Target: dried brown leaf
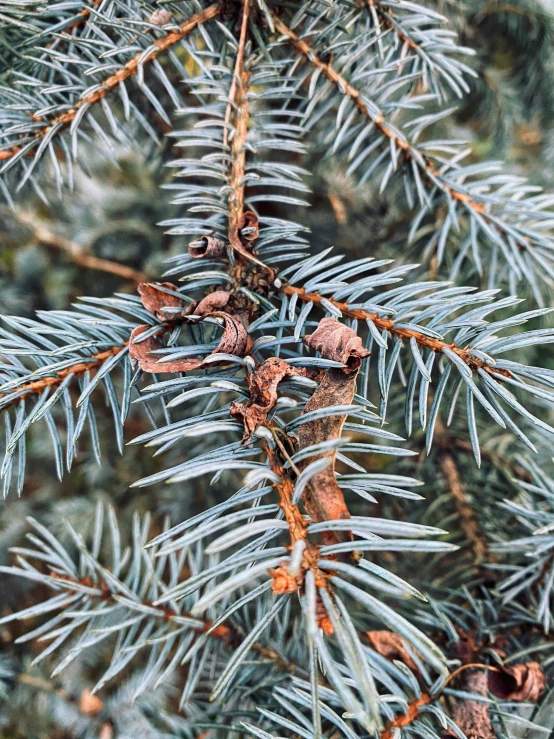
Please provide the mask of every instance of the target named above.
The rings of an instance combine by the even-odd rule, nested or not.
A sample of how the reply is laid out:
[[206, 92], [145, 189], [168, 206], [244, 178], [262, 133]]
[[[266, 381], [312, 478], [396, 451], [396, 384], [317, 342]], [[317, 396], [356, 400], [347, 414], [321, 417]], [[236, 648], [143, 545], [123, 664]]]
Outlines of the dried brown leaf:
[[[364, 348], [361, 340], [352, 329], [339, 323], [335, 318], [323, 318], [314, 333], [304, 337], [304, 344], [320, 352], [324, 358], [340, 362], [345, 365], [344, 369], [330, 369], [325, 372], [319, 386], [306, 404], [303, 413], [333, 406], [351, 404], [355, 393], [357, 372], [363, 357], [368, 356], [370, 352]], [[302, 503], [313, 521], [319, 522], [327, 520], [348, 519], [350, 515], [342, 491], [336, 482], [335, 469], [336, 451], [331, 451], [319, 456], [331, 458], [329, 466], [314, 475], [306, 486], [302, 498]], [[326, 440], [337, 439], [341, 436], [346, 416], [329, 415], [300, 425], [298, 433], [300, 450]], [[321, 536], [326, 545], [353, 539], [351, 532], [336, 532], [328, 531]], [[314, 456], [302, 461], [301, 467], [305, 468], [309, 464], [314, 461]]]
[[[258, 238], [259, 230], [258, 218], [254, 212], [250, 211], [245, 211], [239, 220], [238, 225], [238, 229], [239, 237], [243, 245], [248, 248], [252, 248], [252, 243]], [[243, 229], [248, 229], [248, 233], [243, 233]]]
[[205, 236], [198, 241], [202, 241], [198, 246], [189, 244], [188, 249], [189, 256], [194, 258], [219, 259], [224, 258], [227, 252], [225, 242], [212, 236]]
[[220, 318], [224, 324], [224, 331], [220, 343], [213, 353], [223, 353], [232, 354], [240, 357], [244, 357], [250, 347], [251, 343], [248, 333], [243, 323], [234, 316], [221, 311], [215, 311], [204, 317]]
[[488, 688], [491, 693], [502, 700], [536, 702], [546, 687], [546, 678], [538, 662], [530, 662], [513, 665], [503, 665], [499, 671], [488, 671]]
[[303, 340], [306, 345], [320, 352], [325, 359], [341, 362], [345, 367], [342, 371], [347, 374], [355, 373], [359, 369], [362, 358], [369, 356], [370, 352], [363, 345], [362, 339], [349, 327], [342, 324], [334, 318], [326, 317], [321, 320], [313, 334], [305, 336]]
[[140, 283], [137, 289], [144, 307], [159, 320], [165, 322], [175, 321], [182, 316], [182, 314], [164, 311], [163, 308], [181, 308], [184, 313], [187, 305], [183, 298], [165, 292], [162, 288], [178, 293], [178, 287], [172, 283], [167, 282], [159, 283]]
[[[330, 451], [318, 456], [331, 458], [330, 465], [312, 477], [304, 491], [302, 501], [307, 512], [314, 522], [350, 518], [343, 494], [336, 481], [334, 468], [336, 452]], [[347, 374], [341, 369], [331, 369], [326, 371], [320, 384], [306, 404], [302, 414], [335, 405], [350, 404], [353, 400], [356, 383], [356, 374]], [[329, 415], [300, 425], [298, 429], [299, 445], [300, 450], [323, 441], [340, 438], [346, 416]], [[325, 532], [322, 539], [327, 545], [345, 540], [345, 535], [337, 532]], [[305, 467], [319, 457], [309, 457], [301, 463], [301, 467]]]
[[[206, 359], [194, 357], [183, 359], [179, 359], [169, 362], [159, 362], [157, 354], [152, 356], [151, 352], [158, 349], [164, 348], [163, 342], [155, 336], [151, 336], [137, 343], [136, 339], [151, 327], [144, 325], [140, 325], [133, 330], [130, 337], [129, 351], [132, 365], [138, 365], [144, 371], [152, 373], [174, 373], [190, 371], [201, 367]], [[220, 311], [215, 311], [204, 315], [205, 318], [211, 317], [221, 320], [224, 328], [220, 343], [211, 354], [224, 353], [241, 357], [245, 355], [251, 344], [247, 331], [243, 324], [233, 316]]]
[[231, 294], [222, 290], [217, 290], [205, 296], [193, 310], [193, 315], [200, 315], [202, 316], [222, 309], [227, 305]]
[[145, 325], [140, 325], [133, 330], [130, 337], [129, 352], [132, 366], [134, 367], [138, 364], [141, 370], [151, 373], [173, 373], [190, 371], [198, 368], [202, 365], [203, 360], [199, 358], [178, 359], [172, 362], [159, 363], [160, 356], [151, 354], [155, 350], [161, 349], [166, 346], [155, 336], [151, 336], [141, 341], [135, 340], [150, 327]]
[[248, 378], [250, 397], [246, 403], [233, 402], [230, 407], [230, 412], [233, 417], [244, 424], [243, 444], [249, 442], [256, 427], [264, 423], [268, 414], [274, 406], [277, 399], [277, 388], [282, 379], [288, 376], [302, 374], [299, 370], [295, 369], [282, 359], [276, 357], [272, 357], [259, 366]]
[[373, 649], [388, 660], [400, 660], [414, 672], [418, 672], [417, 666], [406, 648], [406, 642], [397, 634], [393, 632], [385, 630], [379, 630], [375, 631], [366, 631], [365, 635]]

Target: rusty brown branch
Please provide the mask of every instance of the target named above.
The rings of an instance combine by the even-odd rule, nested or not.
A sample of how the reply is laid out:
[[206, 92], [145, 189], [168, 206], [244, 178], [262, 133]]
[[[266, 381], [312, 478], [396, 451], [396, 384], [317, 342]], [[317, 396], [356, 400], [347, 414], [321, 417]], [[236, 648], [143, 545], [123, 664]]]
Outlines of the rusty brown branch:
[[[123, 68], [103, 81], [94, 91], [80, 98], [73, 108], [60, 115], [45, 121], [46, 125], [35, 135], [36, 147], [40, 144], [41, 140], [57, 125], [60, 131], [70, 125], [79, 111], [85, 106], [89, 107], [99, 102], [109, 93], [118, 88], [120, 84], [136, 74], [139, 69], [139, 63], [144, 52], [142, 51], [126, 63]], [[194, 15], [180, 25], [179, 30], [172, 31], [162, 38], [158, 39], [152, 43], [152, 50], [142, 64], [152, 61], [165, 51], [173, 46], [189, 34], [199, 25], [215, 17], [219, 11], [218, 4], [213, 4], [200, 13]], [[21, 151], [21, 146], [16, 145], [10, 149], [0, 151], [0, 161], [9, 159]], [[34, 150], [34, 145], [27, 154]]]
[[62, 383], [64, 379], [70, 375], [78, 376], [83, 374], [88, 371], [97, 371], [104, 362], [116, 355], [125, 349], [129, 342], [127, 341], [120, 345], [116, 345], [96, 354], [86, 357], [81, 358], [74, 364], [56, 372], [51, 376], [45, 377], [25, 383], [17, 388], [6, 394], [0, 394], [0, 398], [17, 391], [18, 395], [13, 400], [13, 401], [2, 408], [2, 412], [28, 395], [39, 394], [47, 388], [57, 387]]
[[438, 182], [442, 190], [455, 200], [464, 204], [468, 209], [472, 210], [487, 221], [492, 221], [486, 214], [484, 203], [474, 200], [464, 189], [456, 187], [445, 181], [432, 159], [413, 147], [406, 138], [399, 134], [381, 113], [375, 114], [369, 111], [359, 90], [353, 87], [331, 64], [323, 62], [316, 52], [305, 40], [298, 37], [281, 19], [274, 15], [273, 20], [277, 31], [287, 37], [296, 50], [305, 58], [308, 63], [323, 73], [327, 79], [340, 89], [342, 93], [348, 96], [363, 116], [372, 122], [378, 130], [400, 150], [408, 160], [413, 160], [422, 170], [423, 175], [427, 178], [431, 187], [436, 186]]
[[223, 143], [226, 148], [228, 141], [228, 126], [231, 120], [231, 114], [233, 107], [236, 103], [235, 96], [236, 98], [237, 82], [241, 87], [243, 83], [242, 79], [243, 71], [244, 55], [250, 7], [250, 0], [244, 0], [243, 5], [243, 13], [239, 40], [232, 81], [227, 104], [224, 121]]
[[240, 83], [236, 90], [234, 103], [235, 113], [233, 118], [234, 126], [234, 133], [231, 143], [231, 168], [229, 178], [229, 212], [228, 235], [230, 244], [242, 254], [245, 250], [240, 240], [239, 233], [240, 224], [244, 214], [245, 188], [244, 178], [246, 162], [246, 149], [245, 145], [248, 128], [249, 109], [247, 95], [250, 72], [242, 69], [238, 72]]
[[[499, 374], [510, 375], [507, 371], [492, 366], [482, 359], [470, 355], [469, 348], [463, 349], [455, 345], [426, 335], [413, 329], [401, 328], [396, 327], [393, 319], [383, 318], [377, 314], [368, 312], [361, 309], [352, 309], [345, 303], [339, 302], [326, 296], [325, 301], [330, 303], [340, 310], [343, 315], [363, 321], [370, 320], [379, 329], [387, 331], [394, 337], [407, 340], [414, 338], [419, 346], [441, 354], [443, 349], [447, 348], [456, 354], [468, 367], [474, 371], [481, 369], [490, 374]], [[285, 283], [279, 290], [286, 295], [297, 294], [299, 299], [305, 302], [312, 302], [321, 306], [323, 298], [319, 293], [306, 292], [303, 288], [296, 287]]]
[[424, 693], [418, 698], [412, 701], [408, 705], [408, 709], [405, 714], [400, 715], [390, 722], [387, 725], [380, 733], [380, 739], [393, 739], [397, 734], [397, 730], [409, 726], [414, 720], [420, 716], [421, 712], [421, 708], [429, 704], [434, 699], [433, 696]]

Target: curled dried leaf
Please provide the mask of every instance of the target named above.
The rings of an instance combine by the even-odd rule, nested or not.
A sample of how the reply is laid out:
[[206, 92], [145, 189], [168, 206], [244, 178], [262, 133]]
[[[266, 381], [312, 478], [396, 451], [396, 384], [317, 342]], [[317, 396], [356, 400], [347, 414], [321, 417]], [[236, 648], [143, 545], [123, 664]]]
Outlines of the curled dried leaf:
[[210, 293], [203, 298], [193, 310], [193, 315], [198, 315], [203, 316], [216, 311], [220, 311], [222, 309], [229, 303], [230, 293], [222, 290], [218, 290]]
[[140, 325], [133, 330], [130, 337], [129, 351], [132, 367], [139, 366], [141, 370], [151, 373], [162, 373], [166, 372], [173, 373], [190, 371], [194, 369], [198, 369], [202, 364], [203, 360], [199, 358], [178, 359], [173, 362], [159, 363], [160, 356], [150, 353], [156, 350], [164, 348], [163, 342], [155, 336], [151, 336], [141, 341], [137, 341], [138, 337], [151, 327], [144, 325]]
[[251, 344], [248, 333], [243, 323], [234, 316], [221, 311], [215, 311], [206, 315], [205, 317], [215, 318], [223, 322], [224, 330], [220, 343], [213, 353], [223, 353], [232, 354], [241, 357], [245, 356]]
[[248, 248], [251, 248], [251, 244], [258, 238], [259, 232], [259, 227], [258, 218], [254, 212], [250, 211], [245, 211], [239, 220], [238, 225], [238, 233], [242, 244]]
[[224, 258], [227, 252], [225, 242], [212, 236], [204, 236], [196, 242], [194, 242], [188, 245], [188, 252], [190, 257], [195, 258], [218, 259]]
[[361, 364], [361, 359], [370, 355], [369, 351], [363, 346], [362, 339], [349, 327], [330, 317], [326, 317], [321, 320], [313, 334], [306, 335], [303, 340], [304, 344], [318, 351], [326, 359], [340, 362], [346, 366], [342, 371], [346, 374], [356, 373]]
[[536, 702], [546, 687], [546, 678], [538, 662], [530, 662], [513, 665], [504, 665], [497, 671], [488, 671], [488, 688], [492, 694], [503, 700]]
[[[201, 367], [206, 359], [194, 357], [160, 363], [157, 355], [150, 354], [155, 350], [164, 348], [163, 342], [156, 336], [151, 336], [142, 341], [137, 341], [138, 337], [151, 327], [140, 325], [131, 332], [129, 350], [132, 366], [138, 365], [144, 371], [152, 373], [173, 373], [190, 371]], [[223, 324], [224, 330], [219, 344], [211, 354], [225, 353], [241, 357], [245, 355], [250, 345], [250, 341], [247, 331], [241, 322], [229, 314], [219, 311], [205, 314], [204, 318], [214, 318]]]
[[406, 648], [406, 642], [397, 634], [393, 632], [385, 630], [378, 630], [376, 631], [366, 631], [365, 635], [373, 649], [388, 660], [399, 660], [402, 662], [414, 672], [418, 672], [417, 666]]
[[[305, 487], [302, 498], [303, 505], [313, 522], [351, 518], [342, 491], [337, 483], [335, 475], [335, 465], [336, 451], [329, 451], [319, 457], [331, 457], [330, 465], [313, 476]], [[306, 404], [302, 415], [312, 411], [337, 405], [350, 404], [354, 397], [356, 382], [356, 374], [350, 374], [338, 369], [331, 369], [326, 371], [320, 384]], [[346, 416], [329, 415], [300, 425], [298, 431], [300, 450], [323, 441], [340, 438]], [[322, 536], [324, 543], [329, 545], [352, 538], [347, 533], [325, 532]], [[318, 457], [309, 457], [300, 464], [303, 469]]]
[[[178, 287], [172, 283], [168, 282], [140, 283], [137, 289], [143, 305], [145, 309], [151, 313], [159, 320], [165, 322], [178, 320], [186, 311], [186, 302], [181, 298], [176, 295], [165, 292], [168, 290], [178, 294]], [[165, 311], [164, 308], [180, 308], [184, 312], [180, 313], [170, 311]]]
[[248, 378], [250, 397], [246, 404], [233, 402], [230, 407], [230, 412], [233, 417], [244, 424], [244, 432], [242, 442], [244, 444], [249, 442], [256, 427], [264, 423], [269, 413], [273, 408], [277, 400], [277, 388], [282, 379], [288, 376], [303, 374], [280, 358], [272, 357], [259, 366]]

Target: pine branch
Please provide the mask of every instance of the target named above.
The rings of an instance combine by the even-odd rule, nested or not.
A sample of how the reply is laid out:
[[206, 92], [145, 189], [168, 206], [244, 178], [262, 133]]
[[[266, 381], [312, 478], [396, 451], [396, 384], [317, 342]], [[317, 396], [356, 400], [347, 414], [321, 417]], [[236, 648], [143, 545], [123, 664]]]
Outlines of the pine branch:
[[[552, 238], [542, 224], [550, 217], [551, 197], [546, 195], [528, 196], [536, 190], [519, 178], [492, 174], [500, 170], [496, 163], [463, 166], [460, 162], [469, 152], [431, 141], [415, 143], [424, 129], [450, 112], [442, 111], [434, 115], [424, 114], [407, 122], [403, 129], [386, 117], [371, 95], [378, 97], [378, 88], [367, 93], [355, 87], [331, 62], [326, 62], [305, 39], [307, 35], [299, 36], [280, 19], [275, 17], [275, 28], [291, 43], [307, 64], [316, 70], [315, 80], [320, 73], [335, 88], [337, 101], [349, 101], [353, 113], [356, 109], [368, 123], [359, 136], [349, 132], [348, 125], [352, 116], [342, 116], [349, 107], [340, 105], [337, 115], [337, 125], [341, 130], [328, 140], [334, 153], [339, 147], [350, 150], [349, 159], [357, 153], [357, 159], [349, 166], [355, 170], [364, 159], [364, 150], [359, 154], [359, 148], [365, 144], [367, 158], [378, 146], [382, 153], [368, 163], [367, 175], [383, 160], [387, 161], [381, 184], [383, 190], [394, 172], [403, 171], [409, 209], [418, 199], [420, 208], [413, 221], [409, 239], [414, 239], [426, 215], [435, 213], [442, 198], [446, 203], [443, 222], [434, 229], [433, 246], [437, 248], [438, 263], [442, 262], [447, 239], [453, 232], [459, 240], [460, 226], [459, 207], [469, 218], [464, 227], [468, 234], [461, 254], [466, 254], [469, 244], [477, 272], [483, 274], [483, 261], [480, 255], [480, 236], [491, 251], [488, 261], [493, 260], [492, 254], [500, 254], [510, 274], [518, 280], [525, 278], [530, 282], [537, 302], [543, 303], [539, 281], [554, 282], [554, 268], [551, 263]], [[398, 115], [405, 108], [406, 97], [391, 105]], [[496, 277], [497, 268], [491, 271], [491, 285]], [[316, 106], [313, 111], [316, 122], [320, 115]], [[442, 150], [449, 152], [450, 158], [441, 157]], [[411, 137], [404, 132], [411, 127]], [[430, 153], [436, 149], [440, 154]]]
[[110, 260], [99, 258], [87, 253], [85, 249], [78, 244], [49, 230], [49, 229], [37, 222], [29, 214], [18, 213], [18, 220], [32, 229], [34, 238], [41, 244], [49, 249], [67, 254], [73, 263], [81, 267], [114, 275], [121, 279], [137, 284], [147, 282], [149, 278], [147, 274], [128, 266]]
[[14, 404], [31, 395], [41, 394], [44, 390], [59, 387], [67, 377], [72, 376], [78, 377], [90, 371], [95, 372], [99, 371], [104, 363], [121, 353], [128, 345], [130, 341], [126, 341], [121, 344], [115, 345], [107, 349], [92, 355], [86, 358], [81, 358], [69, 366], [61, 370], [53, 372], [52, 375], [18, 385], [13, 388], [10, 393], [0, 394], [0, 399], [9, 395], [15, 395], [12, 401], [2, 406], [2, 411], [6, 410]]
[[414, 338], [419, 346], [440, 354], [446, 348], [455, 354], [473, 371], [483, 370], [492, 375], [497, 374], [509, 376], [508, 372], [493, 366], [481, 358], [470, 355], [469, 348], [463, 349], [455, 345], [424, 334], [414, 329], [396, 328], [394, 320], [381, 317], [377, 314], [360, 309], [351, 309], [348, 304], [337, 301], [330, 297], [323, 297], [319, 293], [305, 292], [304, 288], [300, 288], [287, 284], [280, 286], [280, 291], [287, 296], [297, 295], [299, 300], [316, 304], [324, 307], [327, 301], [340, 311], [342, 315], [363, 321], [370, 320], [376, 328], [386, 331], [396, 338], [408, 340]]
[[246, 156], [246, 138], [248, 131], [249, 110], [248, 93], [248, 88], [251, 72], [244, 68], [244, 56], [250, 4], [250, 0], [244, 0], [241, 29], [235, 65], [224, 119], [223, 138], [223, 148], [227, 148], [229, 122], [233, 119], [233, 137], [231, 143], [231, 166], [229, 176], [228, 232], [229, 244], [236, 252], [249, 261], [257, 261], [245, 248], [242, 242], [239, 231], [244, 225], [245, 180]]
[[294, 47], [305, 59], [310, 65], [322, 71], [326, 78], [336, 86], [342, 93], [350, 98], [358, 110], [398, 149], [405, 155], [405, 162], [409, 163], [413, 160], [426, 176], [430, 190], [438, 186], [446, 195], [459, 202], [487, 221], [497, 225], [496, 220], [486, 213], [485, 203], [471, 198], [464, 188], [452, 186], [442, 176], [433, 160], [408, 141], [400, 131], [391, 123], [387, 120], [381, 112], [375, 113], [368, 108], [359, 90], [355, 88], [329, 63], [323, 62], [316, 52], [307, 42], [300, 38], [284, 23], [278, 17], [274, 16], [275, 29], [288, 38]]
[[[110, 584], [105, 580], [95, 581], [89, 576], [84, 578], [76, 579], [67, 575], [61, 576], [53, 571], [49, 577], [49, 583], [54, 587], [58, 586], [70, 592], [81, 593], [85, 587], [89, 595], [97, 598], [104, 602], [118, 604], [117, 600]], [[212, 622], [206, 620], [198, 625], [191, 624], [191, 629], [202, 633], [206, 633], [212, 638], [221, 640], [225, 643], [237, 645], [241, 640], [239, 632], [229, 625], [221, 624], [210, 631]], [[138, 602], [144, 606], [155, 610], [164, 622], [170, 622], [176, 617], [200, 620], [188, 613], [175, 611], [170, 605], [158, 604], [142, 599]]]
[[194, 15], [180, 25], [179, 31], [171, 31], [162, 38], [154, 41], [146, 59], [143, 51], [137, 54], [125, 64], [123, 68], [107, 78], [92, 92], [81, 97], [71, 109], [62, 114], [51, 119], [43, 120], [32, 115], [34, 120], [45, 124], [34, 137], [31, 147], [27, 142], [15, 146], [10, 149], [0, 150], [0, 161], [11, 159], [25, 149], [25, 155], [30, 155], [39, 147], [41, 142], [50, 134], [57, 135], [73, 123], [80, 111], [98, 103], [110, 93], [119, 88], [120, 84], [137, 74], [141, 66], [156, 59], [160, 54], [169, 49], [188, 35], [200, 24], [204, 23], [217, 16], [219, 12], [218, 4], [213, 4], [200, 13]]

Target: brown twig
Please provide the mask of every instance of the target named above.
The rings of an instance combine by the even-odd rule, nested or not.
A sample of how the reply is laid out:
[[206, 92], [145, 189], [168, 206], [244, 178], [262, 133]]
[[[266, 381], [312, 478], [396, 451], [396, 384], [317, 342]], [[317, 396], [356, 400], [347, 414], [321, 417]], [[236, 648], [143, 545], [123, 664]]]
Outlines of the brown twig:
[[351, 309], [348, 304], [337, 301], [329, 297], [324, 298], [318, 293], [307, 292], [303, 289], [285, 283], [280, 289], [283, 294], [290, 295], [297, 294], [299, 299], [305, 302], [312, 302], [321, 306], [323, 299], [339, 309], [343, 315], [363, 321], [370, 320], [378, 328], [388, 332], [397, 338], [407, 340], [414, 338], [419, 346], [441, 354], [443, 349], [447, 348], [457, 355], [473, 372], [481, 368], [489, 374], [509, 376], [509, 372], [492, 366], [481, 358], [470, 355], [469, 348], [463, 349], [453, 343], [449, 343], [424, 334], [413, 329], [402, 328], [396, 327], [393, 319], [383, 318], [376, 314], [370, 313], [361, 309]]
[[323, 73], [327, 79], [340, 89], [342, 93], [348, 96], [364, 117], [371, 121], [377, 129], [399, 149], [407, 160], [412, 160], [421, 170], [423, 175], [427, 180], [431, 189], [437, 186], [451, 198], [461, 203], [503, 233], [503, 230], [486, 211], [485, 204], [472, 198], [467, 191], [446, 181], [432, 159], [414, 146], [387, 121], [382, 113], [373, 114], [368, 108], [359, 90], [353, 87], [331, 64], [323, 62], [313, 48], [304, 40], [300, 38], [278, 17], [274, 13], [273, 18], [276, 30], [283, 35], [287, 37], [297, 51], [305, 58], [308, 63]]
[[243, 13], [237, 54], [234, 68], [232, 81], [228, 98], [224, 121], [223, 140], [224, 149], [227, 145], [228, 141], [228, 128], [231, 118], [231, 114], [235, 101], [237, 86], [238, 81], [242, 87], [242, 78], [245, 46], [250, 6], [250, 0], [244, 0], [243, 7]]
[[231, 166], [229, 178], [229, 195], [228, 236], [231, 246], [243, 256], [249, 257], [240, 239], [239, 228], [244, 214], [245, 188], [244, 178], [246, 162], [246, 150], [245, 145], [248, 128], [249, 109], [247, 95], [250, 72], [242, 69], [238, 73], [241, 85], [236, 89], [234, 104], [235, 109], [234, 122], [234, 133], [231, 143]]
[[458, 469], [455, 463], [453, 456], [450, 452], [442, 452], [439, 457], [439, 465], [447, 483], [449, 491], [452, 495], [455, 507], [459, 517], [461, 529], [472, 548], [475, 560], [481, 561], [488, 555], [488, 547], [487, 540], [481, 529], [465, 492]]
[[42, 393], [45, 389], [59, 386], [65, 378], [71, 375], [79, 376], [90, 370], [97, 371], [105, 361], [118, 354], [125, 349], [129, 342], [127, 341], [120, 345], [116, 345], [96, 354], [79, 359], [76, 363], [70, 366], [56, 372], [51, 376], [45, 377], [32, 381], [26, 383], [6, 394], [0, 394], [0, 399], [5, 396], [14, 392], [18, 393], [12, 402], [2, 408], [2, 411], [29, 395]]
[[[329, 580], [332, 573], [323, 571], [318, 567], [319, 553], [319, 547], [308, 539], [307, 528], [309, 520], [305, 519], [298, 506], [292, 502], [294, 486], [276, 451], [266, 444], [264, 447], [269, 461], [271, 470], [279, 477], [279, 482], [274, 485], [279, 495], [279, 505], [282, 509], [289, 527], [290, 543], [290, 551], [299, 542], [303, 542], [304, 546], [300, 567], [298, 573], [290, 573], [287, 564], [273, 569], [269, 573], [273, 579], [272, 588], [274, 593], [281, 595], [295, 592], [303, 587], [306, 572], [312, 571], [317, 588], [330, 589]], [[318, 608], [316, 616], [320, 628], [328, 635], [333, 634], [334, 628], [321, 599], [317, 595], [317, 604]], [[268, 428], [272, 428], [271, 422], [267, 422]]]
[[128, 266], [109, 260], [96, 257], [87, 253], [84, 249], [74, 242], [62, 236], [58, 235], [41, 225], [33, 225], [31, 218], [19, 218], [23, 222], [29, 224], [33, 230], [34, 236], [43, 246], [56, 251], [60, 251], [68, 255], [73, 263], [81, 267], [114, 275], [124, 280], [138, 284], [149, 281], [149, 276], [145, 273]]
[[[137, 74], [140, 65], [155, 59], [162, 53], [173, 46], [189, 34], [199, 25], [215, 17], [219, 11], [219, 4], [213, 4], [200, 13], [194, 15], [180, 25], [179, 30], [172, 31], [162, 38], [158, 39], [152, 43], [152, 49], [147, 58], [140, 61], [144, 53], [140, 52], [126, 63], [123, 68], [103, 81], [94, 91], [83, 96], [71, 109], [60, 115], [45, 121], [45, 126], [35, 135], [35, 145], [26, 153], [30, 154], [51, 131], [55, 126], [61, 130], [71, 124], [79, 111], [85, 107], [89, 107], [99, 102], [109, 93], [118, 88], [120, 84]], [[0, 151], [0, 161], [9, 159], [21, 151], [21, 146], [16, 145], [10, 149]], [[33, 117], [36, 121], [42, 119]]]
[[420, 697], [412, 701], [408, 705], [408, 709], [405, 714], [399, 716], [387, 724], [384, 730], [380, 732], [380, 739], [392, 739], [397, 735], [397, 730], [409, 726], [421, 713], [421, 708], [429, 704], [435, 698], [424, 692]]
[[[229, 175], [228, 224], [228, 238], [230, 246], [239, 256], [239, 260], [256, 264], [266, 270], [273, 280], [274, 274], [273, 269], [265, 265], [246, 248], [241, 237], [241, 230], [245, 225], [245, 183], [244, 179], [246, 166], [246, 140], [248, 132], [249, 111], [248, 90], [250, 71], [244, 67], [244, 57], [250, 4], [250, 0], [244, 0], [242, 21], [237, 55], [226, 110], [223, 138], [224, 148], [228, 141], [228, 126], [232, 118], [233, 135], [230, 148], [231, 166]], [[239, 262], [236, 278], [240, 280], [243, 271]]]

